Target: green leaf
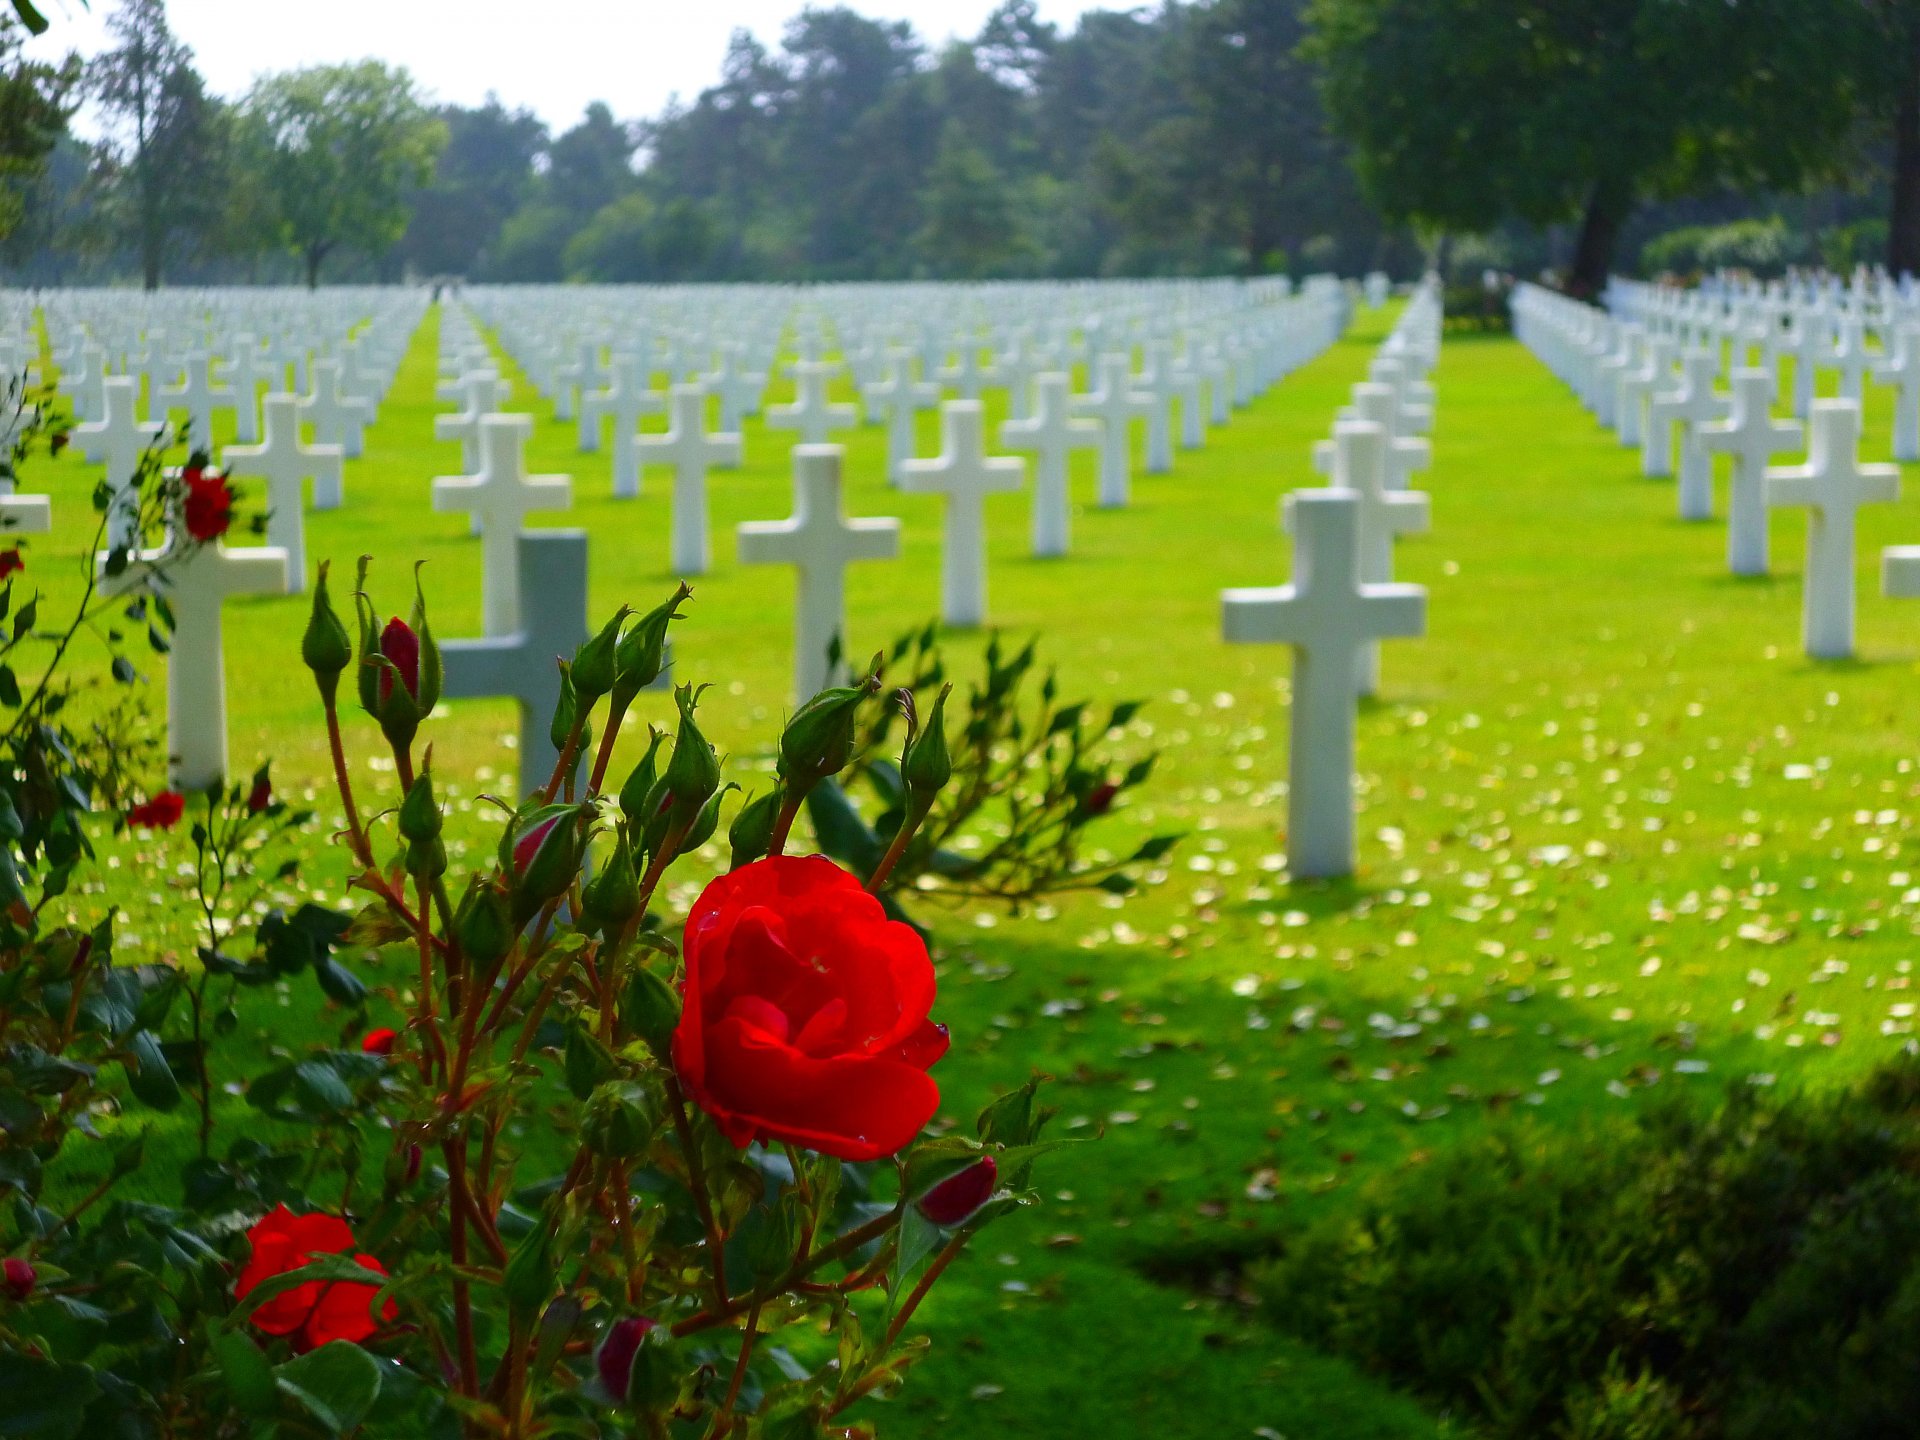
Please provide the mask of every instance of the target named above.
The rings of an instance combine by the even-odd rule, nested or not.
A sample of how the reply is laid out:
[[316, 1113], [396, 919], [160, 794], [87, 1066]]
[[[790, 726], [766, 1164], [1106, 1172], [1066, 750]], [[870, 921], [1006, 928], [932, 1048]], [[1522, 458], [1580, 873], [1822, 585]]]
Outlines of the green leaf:
[[1152, 838], [1145, 842], [1136, 850], [1127, 863], [1157, 861], [1170, 852], [1184, 836], [1176, 835], [1161, 835]]
[[874, 832], [862, 819], [838, 783], [830, 779], [821, 782], [807, 795], [807, 810], [821, 849], [829, 856], [863, 876], [871, 874], [884, 852], [884, 847]]
[[316, 960], [314, 972], [321, 989], [329, 999], [342, 1006], [357, 1007], [363, 1003], [368, 993], [365, 983], [337, 961], [330, 957]]
[[13, 670], [10, 666], [0, 664], [0, 704], [4, 704], [7, 708], [19, 708], [23, 701], [22, 693]]
[[45, 17], [30, 0], [13, 0], [13, 9], [31, 34], [38, 35], [45, 33], [50, 24]]
[[344, 1341], [334, 1341], [275, 1368], [275, 1384], [335, 1436], [345, 1436], [358, 1428], [379, 1397], [382, 1376], [376, 1359], [358, 1346]]
[[897, 1236], [896, 1249], [889, 1282], [887, 1314], [891, 1317], [904, 1295], [907, 1282], [922, 1261], [944, 1242], [944, 1232], [915, 1207], [909, 1206], [903, 1213]]
[[151, 1031], [141, 1030], [134, 1033], [127, 1041], [127, 1061], [124, 1068], [130, 1090], [142, 1103], [159, 1110], [170, 1110], [180, 1102], [181, 1096], [179, 1085], [161, 1049], [159, 1040]]
[[255, 1416], [270, 1414], [276, 1408], [277, 1392], [274, 1375], [263, 1353], [251, 1339], [236, 1332], [217, 1332], [211, 1338], [216, 1370], [236, 1405], [244, 1413]]
[[0, 1349], [0, 1437], [30, 1437], [34, 1440], [72, 1440], [81, 1434], [86, 1410], [100, 1390], [92, 1368], [30, 1356], [20, 1349]]
[[564, 1053], [564, 1073], [567, 1087], [577, 1100], [585, 1101], [597, 1086], [615, 1073], [614, 1058], [604, 1045], [581, 1025], [574, 1025], [569, 1032]]

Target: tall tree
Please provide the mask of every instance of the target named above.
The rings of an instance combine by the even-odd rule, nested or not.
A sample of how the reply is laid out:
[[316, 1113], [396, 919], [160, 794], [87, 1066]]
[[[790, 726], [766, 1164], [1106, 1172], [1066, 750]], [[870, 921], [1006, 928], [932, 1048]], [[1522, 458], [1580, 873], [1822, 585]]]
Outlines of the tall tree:
[[257, 138], [267, 187], [288, 243], [302, 257], [309, 287], [317, 287], [324, 260], [343, 245], [380, 256], [406, 231], [409, 195], [427, 183], [446, 136], [445, 127], [422, 105], [409, 72], [374, 61], [314, 67], [266, 77], [254, 85], [245, 109]]
[[218, 213], [226, 158], [217, 106], [194, 67], [191, 52], [170, 30], [164, 0], [124, 0], [106, 23], [116, 45], [95, 58], [88, 67], [88, 87], [99, 106], [107, 131], [101, 147], [116, 212], [140, 257], [143, 282], [148, 291], [159, 287], [170, 252], [179, 241], [205, 233]]
[[411, 219], [401, 246], [406, 261], [421, 272], [471, 274], [483, 270], [506, 219], [529, 197], [536, 180], [536, 161], [546, 150], [549, 136], [545, 125], [527, 110], [509, 111], [491, 94], [479, 108], [444, 106], [435, 113], [447, 130], [447, 144], [438, 157], [431, 182], [413, 198]]
[[1313, 0], [1314, 52], [1326, 65], [1325, 97], [1335, 125], [1355, 142], [1360, 175], [1372, 200], [1388, 217], [1449, 230], [1483, 231], [1511, 216], [1539, 225], [1577, 218], [1580, 228], [1567, 285], [1587, 295], [1604, 285], [1621, 225], [1644, 200], [1722, 185], [1787, 189], [1842, 166], [1851, 129], [1852, 85], [1818, 61], [1831, 41], [1836, 6], [1819, 0], [1583, 0]]
[[76, 56], [56, 65], [26, 60], [21, 53], [25, 27], [11, 15], [0, 15], [0, 239], [10, 234], [23, 218], [25, 197], [43, 171], [48, 156], [65, 133], [83, 71]]

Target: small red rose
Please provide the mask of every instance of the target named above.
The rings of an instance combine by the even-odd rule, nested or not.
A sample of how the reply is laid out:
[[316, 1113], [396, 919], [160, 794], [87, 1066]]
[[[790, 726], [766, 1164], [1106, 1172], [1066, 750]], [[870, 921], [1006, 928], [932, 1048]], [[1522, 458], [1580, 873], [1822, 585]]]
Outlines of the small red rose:
[[1115, 799], [1119, 792], [1119, 786], [1112, 782], [1103, 782], [1088, 793], [1082, 804], [1082, 811], [1087, 817], [1097, 818], [1109, 812]]
[[249, 814], [260, 814], [269, 808], [272, 803], [272, 791], [270, 778], [263, 773], [254, 780], [247, 799], [247, 807]]
[[128, 821], [134, 825], [152, 829], [170, 829], [180, 820], [184, 812], [185, 800], [179, 792], [164, 791], [146, 801], [131, 808], [127, 815]]
[[696, 903], [686, 924], [684, 1006], [672, 1045], [673, 1064], [685, 1089], [737, 1147], [756, 1140], [794, 1143], [844, 1160], [867, 1161], [894, 1154], [913, 1139], [938, 1108], [939, 1094], [927, 1071], [948, 1049], [946, 1029], [928, 1018], [937, 985], [927, 948], [911, 926], [888, 919], [881, 905], [854, 877], [822, 857], [761, 859], [712, 882]]
[[419, 691], [420, 644], [418, 635], [404, 622], [394, 616], [383, 630], [379, 640], [380, 653], [390, 662], [392, 668], [382, 667], [378, 679], [378, 695], [383, 706], [392, 694], [396, 670], [410, 697], [418, 700]]
[[193, 540], [205, 543], [214, 541], [227, 532], [231, 523], [231, 511], [234, 497], [224, 476], [209, 473], [199, 467], [191, 467], [181, 472], [184, 488], [183, 521], [188, 534]]
[[20, 548], [16, 545], [0, 552], [0, 581], [23, 570], [27, 567]]
[[[295, 1351], [305, 1352], [339, 1339], [356, 1343], [372, 1335], [382, 1322], [397, 1318], [397, 1308], [390, 1299], [377, 1319], [371, 1308], [379, 1287], [367, 1282], [305, 1282], [268, 1300], [253, 1311], [249, 1321], [265, 1334], [290, 1337]], [[244, 1298], [266, 1280], [298, 1269], [326, 1254], [351, 1254], [358, 1265], [383, 1275], [386, 1271], [375, 1257], [354, 1251], [354, 1238], [346, 1222], [329, 1215], [296, 1216], [282, 1204], [265, 1216], [247, 1232], [252, 1252], [235, 1286], [236, 1298]]]
[[393, 1029], [381, 1027], [371, 1030], [364, 1035], [361, 1042], [363, 1053], [387, 1056], [392, 1053], [398, 1038], [398, 1032]]

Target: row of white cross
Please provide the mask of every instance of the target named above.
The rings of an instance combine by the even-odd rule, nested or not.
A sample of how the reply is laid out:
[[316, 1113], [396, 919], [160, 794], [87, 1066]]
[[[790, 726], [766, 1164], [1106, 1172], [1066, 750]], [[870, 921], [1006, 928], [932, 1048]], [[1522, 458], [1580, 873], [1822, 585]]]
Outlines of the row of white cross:
[[[1811, 658], [1845, 659], [1853, 654], [1857, 603], [1855, 579], [1857, 516], [1861, 507], [1899, 499], [1899, 466], [1859, 461], [1862, 418], [1859, 398], [1813, 399], [1810, 426], [1774, 417], [1778, 375], [1762, 366], [1734, 366], [1728, 392], [1717, 389], [1722, 358], [1717, 349], [1692, 349], [1676, 360], [1670, 340], [1649, 340], [1643, 361], [1635, 365], [1622, 352], [1630, 323], [1537, 286], [1522, 285], [1513, 296], [1515, 334], [1628, 444], [1638, 445], [1646, 475], [1670, 476], [1677, 431], [1679, 455], [1679, 514], [1688, 521], [1713, 519], [1712, 457], [1720, 452], [1732, 457], [1726, 561], [1731, 574], [1764, 575], [1769, 570], [1768, 517], [1775, 508], [1804, 508], [1808, 516], [1806, 565], [1803, 580], [1803, 647]], [[1883, 556], [1884, 588], [1889, 595], [1920, 595], [1920, 547], [1892, 547]], [[1914, 327], [1907, 358], [1899, 363], [1896, 384], [1913, 385], [1920, 360], [1920, 327]], [[1806, 458], [1799, 464], [1772, 465], [1774, 458], [1802, 452]]]

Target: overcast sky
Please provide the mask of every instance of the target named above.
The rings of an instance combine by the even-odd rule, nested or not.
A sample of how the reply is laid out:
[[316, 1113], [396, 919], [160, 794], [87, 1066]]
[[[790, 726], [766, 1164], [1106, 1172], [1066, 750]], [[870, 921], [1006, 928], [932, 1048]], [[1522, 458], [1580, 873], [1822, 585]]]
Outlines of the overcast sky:
[[[558, 131], [572, 124], [591, 100], [604, 99], [622, 119], [654, 115], [676, 91], [689, 100], [717, 78], [730, 31], [745, 26], [771, 45], [806, 0], [170, 0], [168, 10], [175, 33], [192, 48], [213, 91], [236, 97], [262, 72], [373, 56], [407, 67], [435, 99], [473, 106], [494, 90], [508, 106], [531, 108]], [[852, 8], [875, 17], [909, 20], [925, 41], [975, 34], [996, 0], [848, 0]], [[104, 44], [104, 18], [118, 0], [38, 0], [54, 23], [50, 33], [30, 43], [29, 52], [51, 58], [73, 48], [88, 56]], [[1127, 8], [1128, 0], [1039, 0], [1042, 17], [1069, 28], [1080, 13], [1093, 8]]]

